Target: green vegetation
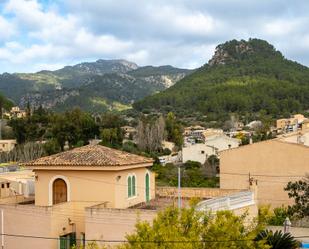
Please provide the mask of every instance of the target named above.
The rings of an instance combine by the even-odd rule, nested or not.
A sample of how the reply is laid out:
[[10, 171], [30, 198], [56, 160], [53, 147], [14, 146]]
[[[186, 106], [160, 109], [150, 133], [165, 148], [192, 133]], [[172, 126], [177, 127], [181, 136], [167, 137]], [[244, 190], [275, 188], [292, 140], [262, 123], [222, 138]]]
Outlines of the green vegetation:
[[141, 111], [155, 111], [168, 112], [171, 110], [175, 111], [178, 116], [197, 116], [206, 115], [213, 120], [223, 119], [227, 117], [229, 113], [237, 113], [241, 115], [246, 115], [264, 110], [266, 114], [271, 114], [271, 116], [287, 116], [291, 113], [304, 111], [309, 108], [309, 69], [295, 62], [290, 61], [284, 58], [280, 52], [276, 51], [274, 47], [265, 41], [256, 39], [251, 39], [248, 41], [238, 41], [234, 40], [218, 46], [216, 54], [210, 64], [207, 64], [188, 76], [178, 82], [173, 86], [163, 92], [147, 97], [143, 100], [135, 103], [134, 108]]
[[167, 249], [200, 249], [204, 248], [211, 249], [225, 249], [229, 248], [256, 249], [265, 249], [269, 248], [264, 241], [256, 241], [255, 238], [260, 231], [261, 227], [253, 223], [248, 225], [244, 225], [246, 216], [239, 217], [228, 211], [221, 211], [214, 215], [204, 212], [197, 212], [193, 207], [186, 209], [179, 209], [172, 207], [159, 213], [152, 223], [146, 222], [138, 222], [134, 233], [127, 236], [128, 242], [120, 246], [121, 249]]
[[123, 145], [124, 132], [121, 128], [125, 123], [125, 121], [118, 115], [111, 113], [107, 113], [101, 117], [100, 124], [100, 137], [102, 140], [101, 144], [109, 147], [121, 149]]
[[256, 238], [256, 241], [266, 241], [266, 244], [270, 246], [270, 249], [294, 249], [299, 248], [300, 244], [297, 240], [295, 240], [293, 236], [289, 233], [282, 233], [282, 231], [277, 231], [275, 232], [267, 230], [265, 230], [260, 232]]
[[14, 105], [13, 102], [8, 99], [0, 93], [0, 115], [2, 115], [2, 111], [3, 109], [6, 110], [10, 110], [13, 105]]
[[61, 114], [50, 113], [41, 108], [33, 111], [32, 115], [28, 115], [24, 118], [10, 120], [9, 124], [13, 130], [14, 136], [19, 144], [34, 141], [47, 141], [44, 147], [45, 147], [47, 154], [52, 154], [64, 149], [65, 142], [67, 141], [69, 146], [72, 147], [88, 144], [88, 140], [93, 138], [99, 134], [99, 128], [92, 117], [88, 114], [77, 109]]
[[260, 223], [262, 223], [266, 225], [277, 226], [283, 226], [285, 219], [291, 215], [288, 208], [283, 206], [281, 207], [274, 208], [273, 210], [269, 207], [271, 206], [262, 206], [260, 207], [259, 208], [259, 219]]
[[[219, 179], [216, 177], [211, 177], [207, 172], [206, 168], [197, 162], [189, 161], [181, 166], [181, 187], [218, 187], [219, 183]], [[172, 164], [166, 164], [164, 167], [160, 164], [154, 164], [152, 169], [156, 174], [156, 184], [162, 186], [177, 186], [178, 182], [178, 167]]]
[[285, 189], [288, 193], [289, 198], [293, 198], [295, 203], [294, 205], [288, 207], [289, 209], [289, 213], [292, 214], [298, 218], [302, 218], [307, 217], [309, 216], [309, 177], [308, 175], [305, 179], [294, 182], [289, 182]]
[[183, 129], [179, 121], [177, 120], [175, 115], [171, 112], [170, 111], [167, 115], [165, 122], [166, 124], [167, 140], [175, 143], [175, 145], [180, 149], [183, 144], [183, 137], [182, 132], [183, 134]]

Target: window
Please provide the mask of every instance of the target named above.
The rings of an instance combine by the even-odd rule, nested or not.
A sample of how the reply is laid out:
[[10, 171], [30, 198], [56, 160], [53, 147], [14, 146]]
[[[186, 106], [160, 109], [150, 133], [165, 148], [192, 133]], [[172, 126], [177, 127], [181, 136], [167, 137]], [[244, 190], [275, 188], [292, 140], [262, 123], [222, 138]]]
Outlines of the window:
[[1, 188], [4, 188], [4, 184], [1, 184]]
[[129, 175], [127, 179], [128, 187], [128, 196], [129, 198], [135, 196], [136, 196], [136, 176], [134, 175], [130, 175], [130, 177]]
[[76, 235], [75, 233], [71, 233], [69, 234], [65, 234], [67, 235], [60, 236], [59, 240], [60, 244], [60, 249], [69, 249], [76, 246]]
[[7, 188], [10, 188], [10, 183], [7, 183]]
[[204, 154], [206, 152], [204, 151], [202, 149], [201, 154]]

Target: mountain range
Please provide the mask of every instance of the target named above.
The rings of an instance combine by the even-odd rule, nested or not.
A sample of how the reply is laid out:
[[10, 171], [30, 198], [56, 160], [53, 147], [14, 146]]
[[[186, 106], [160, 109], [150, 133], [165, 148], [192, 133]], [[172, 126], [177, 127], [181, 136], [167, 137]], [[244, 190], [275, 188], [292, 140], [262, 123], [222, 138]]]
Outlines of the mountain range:
[[248, 41], [244, 40], [234, 40], [218, 45], [212, 58], [204, 65], [169, 88], [159, 93], [149, 96], [142, 100], [138, 101], [133, 105], [135, 109], [139, 111], [156, 112], [167, 112], [172, 110], [180, 116], [211, 116], [215, 121], [221, 114], [226, 117], [232, 113], [242, 114], [243, 116], [262, 112], [276, 117], [283, 116], [288, 116], [292, 113], [299, 112], [303, 112], [309, 110], [309, 68], [298, 63], [285, 58], [280, 51], [276, 50], [273, 46], [266, 41], [258, 39], [249, 39]]
[[101, 59], [94, 62], [86, 62], [71, 66], [67, 66], [61, 69], [53, 71], [44, 70], [36, 73], [13, 73], [15, 74], [4, 73], [0, 75], [0, 92], [20, 106], [24, 108], [29, 102], [31, 106], [36, 107], [40, 106], [58, 111], [63, 111], [74, 107], [78, 107], [86, 111], [97, 112], [103, 112], [107, 110], [122, 110], [130, 107], [134, 102], [171, 86], [184, 77], [192, 72], [191, 70], [177, 68], [170, 66], [158, 66], [160, 67], [148, 66], [140, 67], [135, 63], [124, 60], [103, 60]]

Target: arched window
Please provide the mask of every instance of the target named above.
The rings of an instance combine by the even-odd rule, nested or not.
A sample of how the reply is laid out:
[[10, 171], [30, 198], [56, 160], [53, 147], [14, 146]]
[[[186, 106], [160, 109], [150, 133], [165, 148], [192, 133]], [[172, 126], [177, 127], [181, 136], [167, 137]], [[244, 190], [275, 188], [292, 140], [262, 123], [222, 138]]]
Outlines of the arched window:
[[53, 185], [53, 204], [59, 204], [57, 203], [67, 202], [67, 196], [68, 198], [67, 189], [67, 185], [65, 181], [62, 179], [58, 178], [54, 180]]
[[128, 180], [128, 197], [131, 197], [132, 195], [132, 181], [131, 176], [129, 176], [127, 182]]
[[136, 194], [136, 178], [133, 174], [132, 179], [132, 196], [135, 196]]

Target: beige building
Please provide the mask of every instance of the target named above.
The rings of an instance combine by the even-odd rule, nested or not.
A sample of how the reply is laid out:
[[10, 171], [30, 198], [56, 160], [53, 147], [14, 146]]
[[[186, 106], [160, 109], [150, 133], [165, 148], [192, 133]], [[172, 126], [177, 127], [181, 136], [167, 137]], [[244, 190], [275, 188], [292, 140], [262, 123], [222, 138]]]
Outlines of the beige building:
[[22, 170], [20, 171], [10, 172], [6, 172], [0, 173], [0, 203], [4, 203], [11, 199], [14, 200], [14, 196], [18, 196], [27, 198], [34, 195], [34, 175], [32, 171], [30, 170]]
[[297, 131], [300, 125], [307, 120], [302, 114], [296, 114], [291, 117], [292, 118], [280, 119], [276, 120], [276, 128], [278, 132], [293, 132]]
[[[0, 205], [0, 209], [5, 213], [3, 222], [6, 234], [22, 234], [28, 236], [57, 238], [50, 240], [36, 238], [14, 237], [4, 236], [5, 249], [20, 248], [21, 243], [24, 249], [42, 248], [47, 249], [67, 249], [74, 244], [81, 245], [86, 238], [110, 239], [109, 235], [114, 233], [114, 238], [123, 239], [123, 233], [132, 232], [138, 216], [137, 211], [132, 210], [128, 213], [127, 208], [146, 203], [155, 197], [155, 180], [154, 175], [149, 169], [152, 164], [152, 159], [135, 155], [98, 145], [90, 145], [35, 160], [25, 165], [28, 168], [33, 169], [35, 176], [35, 194], [34, 203], [31, 203], [31, 199], [24, 201], [24, 205], [8, 204], [10, 203]], [[117, 227], [105, 225], [107, 221], [102, 218], [91, 221], [93, 216], [108, 217], [108, 210], [118, 210], [119, 217], [129, 215], [132, 219], [126, 226], [122, 227], [121, 238], [117, 232]], [[101, 224], [102, 230], [94, 232], [92, 225]], [[156, 215], [150, 212], [150, 216], [145, 213], [145, 220]], [[116, 224], [122, 223], [118, 219]], [[18, 194], [15, 199], [18, 200]]]
[[284, 142], [276, 139], [266, 141], [252, 144], [229, 150], [224, 151], [220, 153], [220, 188], [225, 189], [248, 189], [253, 182], [257, 182], [257, 199], [259, 204], [270, 204], [273, 206], [287, 205], [293, 202], [288, 196], [287, 192], [284, 189], [289, 181], [295, 181], [303, 178], [309, 171], [309, 147], [302, 145]]
[[9, 152], [14, 149], [17, 144], [17, 141], [15, 139], [12, 139], [8, 140], [0, 140], [0, 152]]
[[182, 148], [182, 162], [184, 163], [188, 161], [194, 161], [199, 162], [202, 164], [204, 164], [210, 155], [217, 155], [217, 149], [214, 147], [207, 145], [203, 143], [195, 143], [197, 144], [190, 145], [190, 144]]
[[241, 145], [241, 140], [236, 138], [232, 138], [223, 134], [219, 135], [216, 135], [210, 136], [205, 139], [205, 144], [211, 147], [214, 147], [219, 152], [221, 151], [239, 147], [240, 143]]

